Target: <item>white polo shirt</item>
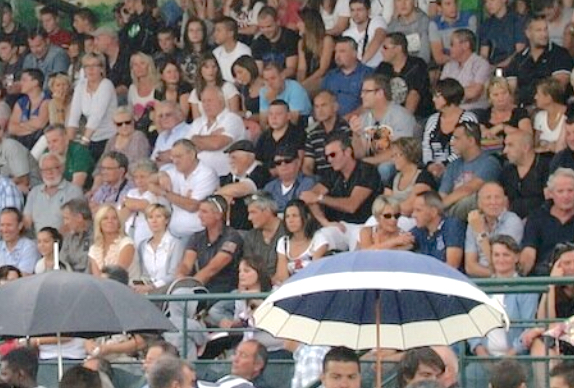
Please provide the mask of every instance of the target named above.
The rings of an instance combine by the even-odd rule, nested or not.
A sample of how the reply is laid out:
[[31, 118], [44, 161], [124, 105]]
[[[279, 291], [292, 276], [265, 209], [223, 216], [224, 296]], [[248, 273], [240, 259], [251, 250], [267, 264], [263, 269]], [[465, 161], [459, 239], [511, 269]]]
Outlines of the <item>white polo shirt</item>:
[[225, 48], [221, 45], [214, 49], [213, 53], [219, 65], [223, 79], [226, 81], [233, 83], [235, 82], [234, 78], [232, 74], [232, 67], [236, 60], [240, 57], [245, 55], [252, 56], [252, 52], [250, 47], [241, 42], [237, 42], [235, 48], [231, 52], [227, 52]]
[[[358, 47], [357, 58], [362, 61], [363, 52], [373, 39], [377, 30], [381, 29], [386, 32], [387, 24], [381, 17], [375, 17], [370, 19], [366, 31], [360, 32], [355, 22], [351, 19], [349, 28], [343, 32], [342, 36], [351, 37], [357, 43]], [[362, 62], [366, 65], [372, 68], [376, 68], [383, 60], [383, 57], [381, 47], [379, 47], [375, 55], [367, 62]], [[367, 41], [365, 45], [365, 35], [367, 35]]]

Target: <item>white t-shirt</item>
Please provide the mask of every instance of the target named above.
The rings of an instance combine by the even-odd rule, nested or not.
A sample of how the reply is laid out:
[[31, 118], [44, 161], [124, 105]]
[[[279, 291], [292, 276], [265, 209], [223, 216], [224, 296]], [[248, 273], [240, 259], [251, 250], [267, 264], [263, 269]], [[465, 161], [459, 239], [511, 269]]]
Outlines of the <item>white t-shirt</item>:
[[250, 26], [257, 25], [258, 17], [259, 13], [265, 4], [263, 1], [257, 1], [253, 6], [251, 10], [244, 6], [238, 14], [232, 9], [229, 16], [236, 20], [240, 28], [244, 28]]
[[320, 12], [327, 31], [335, 27], [340, 16], [341, 17], [350, 17], [350, 13], [349, 0], [337, 0], [334, 8], [332, 13], [328, 13], [321, 5]]
[[[494, 329], [487, 334], [487, 349], [490, 355], [495, 356], [504, 356], [509, 349], [509, 347], [506, 330], [501, 328], [496, 328], [498, 329]], [[504, 294], [496, 294], [491, 296], [491, 297], [499, 302], [504, 307]]]
[[[356, 24], [351, 20], [349, 28], [343, 32], [343, 36], [348, 36], [355, 40], [358, 46], [358, 57], [361, 61], [365, 49], [375, 36], [376, 30], [381, 29], [384, 31], [387, 29], [387, 24], [382, 18], [378, 17], [369, 20], [367, 31], [360, 32], [358, 29]], [[383, 60], [381, 47], [379, 47], [375, 55], [367, 62], [362, 62], [366, 65], [375, 69]], [[367, 41], [365, 44], [365, 36], [367, 32]]]
[[[223, 130], [223, 134], [231, 139], [230, 145], [239, 140], [245, 139], [246, 133], [242, 118], [234, 112], [224, 109], [217, 117], [212, 125], [208, 127], [208, 121], [206, 116], [202, 116], [193, 121], [190, 127], [188, 134], [186, 138], [190, 139], [193, 135], [209, 135], [218, 130]], [[201, 151], [197, 154], [199, 159], [208, 166], [216, 171], [219, 176], [223, 176], [229, 174], [230, 170], [229, 159], [229, 155], [224, 152], [227, 148], [227, 146], [221, 149], [213, 151]]]
[[371, 0], [371, 7], [370, 14], [371, 18], [378, 17], [382, 17], [384, 21], [388, 24], [391, 20], [393, 16], [394, 12], [394, 0]]
[[543, 110], [536, 113], [534, 120], [534, 129], [541, 132], [540, 135], [540, 140], [551, 143], [555, 143], [559, 139], [561, 134], [564, 129], [566, 117], [565, 115], [562, 115], [559, 122], [556, 127], [552, 129], [548, 127], [548, 112]]
[[[84, 347], [85, 339], [79, 338], [71, 338], [70, 341], [62, 342], [61, 345], [61, 354], [64, 359], [73, 359], [75, 360], [84, 359], [87, 355]], [[51, 344], [49, 345], [41, 345], [39, 348], [39, 359], [43, 360], [56, 359], [58, 358], [58, 348], [57, 344]]]
[[[125, 231], [126, 235], [130, 235], [134, 241], [135, 247], [138, 247], [141, 241], [151, 237], [152, 233], [146, 220], [144, 211], [140, 211], [131, 214], [125, 222]], [[143, 192], [142, 194], [138, 188], [134, 188], [129, 190], [125, 197], [140, 200], [145, 200], [150, 204], [154, 204], [159, 202], [158, 198], [154, 194], [149, 191]], [[132, 224], [134, 227], [133, 232], [133, 236], [131, 236], [130, 231]]]
[[246, 55], [248, 56], [252, 56], [252, 52], [250, 47], [241, 42], [237, 42], [236, 46], [231, 52], [227, 52], [223, 46], [219, 46], [213, 50], [213, 54], [215, 57], [220, 67], [222, 76], [224, 80], [231, 83], [235, 82], [234, 78], [232, 74], [232, 67], [236, 60], [242, 56]]
[[[221, 88], [224, 95], [225, 100], [226, 108], [229, 108], [229, 101], [233, 96], [239, 95], [239, 91], [237, 89], [231, 82], [225, 82]], [[197, 89], [193, 89], [189, 97], [188, 102], [191, 104], [197, 104], [201, 115], [204, 115], [204, 111], [202, 103], [199, 99], [197, 92]]]
[[287, 236], [283, 236], [278, 240], [276, 250], [278, 254], [285, 255], [288, 260], [288, 269], [290, 274], [293, 274], [307, 265], [312, 261], [312, 256], [317, 250], [326, 245], [328, 245], [328, 241], [321, 231], [317, 231], [314, 235], [309, 245], [305, 251], [295, 258], [289, 254], [290, 246], [289, 239]]

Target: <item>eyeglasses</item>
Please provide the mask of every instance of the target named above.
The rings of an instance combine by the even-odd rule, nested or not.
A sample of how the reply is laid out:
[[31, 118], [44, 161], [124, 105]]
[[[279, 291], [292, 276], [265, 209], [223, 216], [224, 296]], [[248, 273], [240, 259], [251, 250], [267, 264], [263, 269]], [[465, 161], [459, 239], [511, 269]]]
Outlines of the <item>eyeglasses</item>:
[[384, 213], [379, 215], [386, 219], [390, 219], [392, 218], [399, 219], [401, 215], [401, 213]]
[[362, 89], [360, 93], [361, 95], [373, 92], [376, 92], [381, 89], [376, 88], [378, 89]]
[[279, 166], [285, 164], [289, 164], [291, 163], [296, 159], [292, 158], [283, 158], [285, 159], [275, 160], [273, 162], [275, 166]]
[[119, 127], [126, 125], [131, 125], [133, 121], [134, 120], [128, 120], [130, 121], [116, 122], [115, 121], [115, 125]]

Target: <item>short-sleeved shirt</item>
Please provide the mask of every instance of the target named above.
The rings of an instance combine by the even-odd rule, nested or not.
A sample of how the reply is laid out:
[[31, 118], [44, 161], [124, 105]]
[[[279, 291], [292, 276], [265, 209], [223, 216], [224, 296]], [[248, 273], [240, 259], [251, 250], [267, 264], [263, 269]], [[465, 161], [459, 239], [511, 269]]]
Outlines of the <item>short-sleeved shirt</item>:
[[[443, 79], [448, 78], [452, 78], [456, 80], [464, 87], [477, 83], [485, 85], [491, 77], [491, 65], [483, 58], [473, 52], [470, 57], [461, 66], [458, 61], [451, 60], [444, 65], [440, 78]], [[466, 110], [477, 109], [483, 109], [489, 106], [484, 90], [482, 96], [477, 100], [460, 104], [460, 107]]]
[[287, 233], [281, 221], [272, 239], [267, 244], [260, 229], [253, 229], [247, 232], [244, 237], [244, 253], [246, 257], [260, 256], [266, 263], [267, 273], [271, 274], [275, 274], [276, 271], [277, 257], [276, 247], [279, 239]]
[[409, 92], [413, 90], [417, 92], [420, 99], [415, 114], [416, 117], [427, 118], [434, 110], [430, 88], [430, 80], [428, 74], [428, 69], [426, 63], [420, 58], [408, 55], [404, 67], [399, 72], [395, 72], [392, 64], [385, 62], [381, 63], [375, 71], [377, 73], [386, 75], [391, 81], [392, 100], [396, 103], [404, 106]]
[[[312, 105], [307, 92], [299, 82], [287, 78], [284, 82], [284, 88], [282, 92], [276, 96], [276, 99], [285, 101], [288, 105], [290, 111], [298, 111], [302, 115], [307, 116], [312, 113]], [[262, 87], [259, 92], [260, 112], [267, 112], [272, 101], [268, 101], [266, 97], [268, 91], [267, 87]]]
[[505, 76], [508, 78], [514, 78], [517, 82], [517, 93], [518, 103], [529, 105], [534, 103], [534, 98], [537, 83], [543, 79], [558, 74], [570, 74], [574, 65], [572, 58], [566, 49], [553, 43], [549, 43], [542, 54], [536, 60], [532, 57], [530, 47], [528, 47], [514, 57], [508, 66], [505, 70]]
[[358, 61], [356, 68], [347, 75], [339, 68], [332, 69], [328, 71], [323, 79], [321, 87], [334, 93], [336, 97], [339, 107], [338, 114], [344, 116], [360, 107], [362, 103], [361, 96], [361, 90], [364, 78], [374, 70]]
[[235, 81], [232, 72], [232, 67], [234, 63], [239, 57], [247, 55], [247, 56], [251, 56], [252, 54], [251, 48], [243, 43], [237, 41], [236, 45], [231, 52], [227, 52], [223, 45], [219, 46], [213, 50], [213, 53], [216, 58], [220, 68], [222, 76], [224, 80], [232, 83]]
[[574, 234], [574, 217], [563, 224], [556, 218], [550, 214], [550, 206], [546, 205], [531, 213], [526, 222], [523, 240], [523, 248], [530, 247], [536, 249], [536, 260], [530, 276], [548, 276], [550, 272], [550, 261], [553, 250], [558, 243], [572, 242]]
[[[331, 164], [327, 161], [324, 150], [326, 143], [327, 134], [322, 123], [318, 123], [316, 127], [311, 130], [307, 135], [307, 139], [305, 143], [305, 158], [312, 158], [314, 161], [314, 173], [320, 176], [322, 176], [329, 171], [332, 171]], [[332, 131], [340, 131], [350, 136], [351, 132], [347, 122], [339, 116], [336, 119], [334, 127]]]
[[[74, 173], [81, 172], [85, 172], [90, 177], [95, 168], [95, 164], [91, 154], [87, 147], [75, 142], [70, 142], [66, 154], [66, 158], [64, 172], [64, 179], [71, 182], [73, 178]], [[85, 183], [89, 183], [87, 179]]]
[[477, 157], [470, 161], [464, 161], [461, 157], [449, 164], [442, 179], [439, 191], [442, 193], [450, 194], [456, 189], [471, 181], [474, 178], [478, 178], [485, 182], [494, 181], [498, 181], [501, 170], [500, 163], [491, 155], [483, 152]]
[[438, 42], [442, 43], [444, 54], [449, 55], [450, 51], [452, 33], [458, 29], [466, 28], [476, 33], [477, 29], [477, 17], [473, 12], [467, 11], [459, 11], [457, 19], [452, 22], [446, 21], [442, 15], [437, 15], [429, 24], [429, 39], [431, 43]]
[[429, 36], [429, 25], [430, 21], [427, 15], [419, 9], [415, 10], [416, 15], [412, 21], [399, 16], [400, 17], [394, 17], [389, 24], [388, 29], [389, 32], [401, 32], [406, 35], [408, 46], [407, 44], [409, 54], [423, 59], [426, 63], [430, 63], [431, 54]]
[[315, 180], [312, 178], [304, 175], [300, 172], [292, 185], [288, 188], [284, 187], [280, 179], [277, 178], [269, 182], [265, 185], [264, 190], [270, 193], [277, 204], [279, 213], [283, 213], [288, 202], [293, 199], [297, 199], [302, 192], [311, 190], [315, 184]]
[[105, 183], [100, 186], [93, 195], [91, 200], [98, 204], [119, 204], [125, 196], [129, 190], [130, 190], [134, 187], [132, 182], [126, 179], [122, 180], [124, 181], [118, 182], [115, 186], [108, 183]]
[[281, 146], [287, 146], [299, 150], [303, 150], [305, 146], [306, 135], [305, 131], [289, 123], [289, 125], [283, 136], [277, 140], [272, 135], [272, 130], [265, 131], [258, 139], [255, 149], [256, 158], [262, 163], [265, 168], [269, 170], [273, 168], [273, 160], [277, 149]]
[[559, 168], [569, 168], [574, 170], [574, 152], [567, 146], [565, 149], [555, 154], [550, 163], [549, 172], [551, 174]]
[[6, 176], [0, 174], [0, 211], [7, 207], [12, 207], [16, 208], [21, 211], [24, 203], [24, 198], [22, 194], [16, 185], [11, 179]]
[[36, 262], [41, 258], [34, 241], [25, 237], [21, 237], [16, 244], [12, 251], [9, 251], [4, 240], [0, 241], [0, 266], [7, 265], [13, 265], [24, 273], [33, 274]]
[[374, 117], [371, 111], [365, 112], [362, 116], [362, 120], [363, 128], [385, 126], [392, 128], [392, 141], [404, 137], [412, 137], [417, 125], [415, 118], [406, 108], [393, 102], [390, 102], [384, 114], [384, 116], [378, 119]]
[[509, 210], [515, 213], [521, 218], [525, 218], [532, 212], [538, 209], [544, 202], [544, 189], [547, 183], [549, 175], [549, 165], [552, 155], [550, 154], [536, 154], [533, 164], [525, 176], [521, 178], [518, 173], [517, 167], [510, 163], [506, 163], [502, 171], [500, 180], [503, 186], [505, 193], [509, 200], [510, 204]]
[[211, 292], [230, 292], [237, 288], [238, 268], [239, 261], [243, 253], [243, 240], [236, 230], [228, 226], [224, 226], [218, 238], [213, 242], [209, 241], [206, 230], [194, 233], [188, 244], [187, 249], [196, 252], [197, 256], [196, 261], [200, 270], [207, 266], [216, 254], [220, 252], [226, 253], [232, 257], [231, 262], [224, 267], [205, 284], [206, 288]]
[[31, 53], [27, 54], [23, 63], [23, 68], [26, 69], [32, 68], [41, 70], [45, 78], [43, 88], [47, 90], [50, 75], [60, 72], [67, 74], [69, 66], [69, 58], [65, 50], [53, 44], [49, 44], [48, 50], [45, 56], [40, 59]]
[[356, 42], [358, 50], [357, 51], [357, 58], [363, 62], [366, 65], [372, 68], [377, 67], [383, 60], [382, 49], [379, 47], [375, 54], [371, 58], [370, 60], [365, 63], [362, 59], [364, 53], [369, 45], [375, 37], [377, 30], [382, 30], [383, 34], [387, 29], [387, 24], [382, 17], [373, 17], [375, 18], [370, 18], [364, 31], [359, 31], [356, 23], [351, 20], [349, 28], [343, 32], [342, 36], [351, 38]]
[[0, 174], [13, 178], [16, 178], [28, 175], [30, 182], [30, 188], [42, 182], [40, 176], [39, 168], [37, 162], [26, 148], [22, 144], [15, 140], [8, 138], [3, 138], [0, 143]]
[[299, 55], [298, 54], [298, 45], [299, 35], [295, 32], [289, 29], [281, 27], [281, 34], [277, 42], [272, 42], [262, 34], [254, 40], [251, 46], [252, 53], [254, 59], [261, 61], [265, 64], [272, 63], [277, 63], [284, 67], [285, 67], [287, 58]]
[[93, 240], [93, 231], [90, 224], [88, 231], [64, 234], [62, 246], [60, 253], [60, 259], [69, 264], [74, 272], [89, 273], [89, 261], [88, 254], [90, 246]]
[[352, 214], [343, 212], [334, 208], [324, 207], [325, 217], [330, 221], [344, 221], [349, 223], [360, 224], [364, 223], [370, 217], [372, 213], [371, 209], [373, 201], [380, 192], [381, 184], [380, 177], [375, 166], [366, 163], [359, 160], [356, 165], [348, 180], [340, 172], [332, 171], [322, 178], [320, 183], [328, 189], [328, 196], [337, 198], [350, 197], [354, 188], [359, 187], [365, 188], [372, 191], [364, 202], [359, 206], [356, 212]]
[[416, 227], [411, 230], [415, 240], [415, 252], [432, 256], [445, 263], [446, 259], [447, 248], [453, 247], [464, 249], [465, 232], [464, 225], [456, 218], [447, 217], [442, 220], [434, 234], [430, 235], [428, 229]]
[[479, 34], [480, 46], [489, 46], [489, 56], [488, 60], [492, 64], [500, 63], [512, 55], [516, 50], [515, 45], [519, 43], [527, 44], [527, 40], [525, 34], [525, 19], [512, 11], [508, 10], [506, 14], [500, 18], [492, 16], [483, 21], [479, 29]]

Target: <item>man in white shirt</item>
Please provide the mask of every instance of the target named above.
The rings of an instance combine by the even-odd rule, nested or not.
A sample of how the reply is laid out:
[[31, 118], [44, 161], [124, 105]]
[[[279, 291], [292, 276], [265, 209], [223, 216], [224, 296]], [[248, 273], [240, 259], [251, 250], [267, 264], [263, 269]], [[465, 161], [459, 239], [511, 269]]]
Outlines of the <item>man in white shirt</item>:
[[218, 47], [213, 50], [213, 54], [217, 60], [224, 80], [233, 83], [235, 82], [232, 72], [232, 67], [235, 61], [240, 57], [245, 55], [252, 56], [251, 48], [243, 43], [238, 41], [238, 24], [232, 17], [225, 16], [215, 20], [214, 33], [214, 39]]
[[158, 196], [163, 196], [172, 206], [172, 215], [169, 226], [169, 230], [174, 236], [180, 238], [185, 244], [192, 234], [203, 229], [197, 213], [200, 202], [215, 191], [219, 185], [219, 181], [216, 172], [197, 159], [197, 149], [190, 140], [186, 139], [176, 141], [171, 151], [171, 157], [174, 165], [159, 173], [157, 179], [150, 179], [150, 191]]
[[158, 126], [161, 131], [156, 141], [155, 146], [150, 158], [160, 166], [171, 163], [171, 150], [175, 142], [185, 137], [189, 133], [190, 125], [185, 122], [183, 114], [177, 103], [170, 101], [163, 101], [155, 104], [155, 110]]
[[201, 94], [201, 99], [205, 114], [194, 120], [186, 137], [191, 140], [198, 153], [198, 158], [208, 166], [215, 170], [219, 176], [227, 175], [230, 171], [228, 155], [224, 151], [234, 142], [245, 138], [245, 128], [241, 117], [225, 108], [225, 100], [222, 91], [216, 87], [206, 87]]
[[349, 28], [343, 32], [343, 36], [347, 36], [352, 38], [357, 42], [358, 48], [358, 58], [361, 62], [370, 67], [375, 68], [382, 62], [383, 58], [381, 49], [384, 39], [387, 26], [383, 19], [376, 17], [371, 19], [369, 15], [370, 9], [370, 1], [366, 0], [351, 0], [349, 4], [351, 12], [351, 22]]

